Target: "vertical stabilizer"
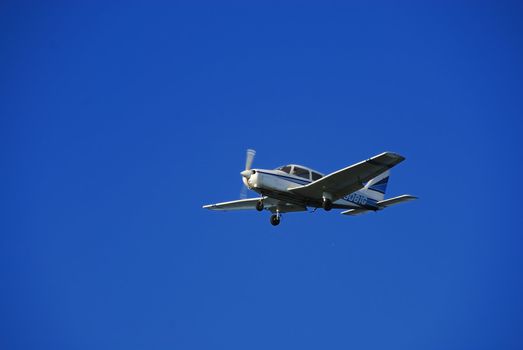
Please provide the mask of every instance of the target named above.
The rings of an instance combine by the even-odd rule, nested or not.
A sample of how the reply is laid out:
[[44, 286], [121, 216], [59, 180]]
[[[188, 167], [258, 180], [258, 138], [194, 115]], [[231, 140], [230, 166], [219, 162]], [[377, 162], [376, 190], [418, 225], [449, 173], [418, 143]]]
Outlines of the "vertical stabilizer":
[[390, 174], [390, 171], [386, 171], [375, 178], [374, 178], [369, 181], [361, 191], [368, 197], [380, 202], [382, 199], [383, 201], [386, 190]]

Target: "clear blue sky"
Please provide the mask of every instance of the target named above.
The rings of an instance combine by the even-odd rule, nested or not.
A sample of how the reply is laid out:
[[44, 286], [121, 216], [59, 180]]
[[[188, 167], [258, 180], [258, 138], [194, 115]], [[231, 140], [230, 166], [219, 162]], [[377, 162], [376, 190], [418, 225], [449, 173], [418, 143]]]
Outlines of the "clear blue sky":
[[[521, 2], [422, 2], [311, 5], [298, 2], [270, 5], [185, 5], [132, 3], [12, 2], [0, 6], [1, 225], [0, 258], [0, 349], [523, 349], [523, 268], [521, 224], [521, 169], [523, 93], [523, 7]], [[327, 173], [387, 150], [401, 153], [408, 159], [393, 170], [387, 195], [416, 194], [421, 200], [364, 216], [344, 217], [335, 212], [285, 214], [281, 226], [271, 227], [268, 212], [221, 213], [203, 210], [200, 205], [239, 198], [246, 147], [258, 150], [254, 167], [271, 168], [287, 163], [300, 163]]]

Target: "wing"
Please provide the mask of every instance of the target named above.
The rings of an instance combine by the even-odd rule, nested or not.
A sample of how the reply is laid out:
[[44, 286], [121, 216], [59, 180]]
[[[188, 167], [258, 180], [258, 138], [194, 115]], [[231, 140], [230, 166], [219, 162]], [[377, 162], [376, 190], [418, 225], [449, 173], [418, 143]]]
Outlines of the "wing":
[[363, 188], [365, 182], [369, 181], [404, 160], [405, 158], [398, 154], [390, 152], [385, 152], [371, 158], [348, 167], [332, 173], [310, 184], [288, 189], [293, 193], [308, 198], [321, 199], [324, 192], [328, 193], [333, 196], [332, 200], [339, 199], [345, 195], [356, 191]]
[[[213, 204], [208, 205], [204, 205], [203, 208], [213, 210], [230, 211], [245, 210], [256, 209], [256, 205], [260, 198], [252, 198], [248, 199], [244, 199]], [[263, 197], [264, 204], [264, 208], [273, 212], [279, 211], [281, 213], [302, 211], [306, 211], [308, 209], [304, 206], [300, 206], [293, 204], [277, 200], [267, 197]]]
[[213, 210], [231, 211], [242, 210], [256, 209], [256, 204], [259, 200], [259, 198], [252, 198], [248, 199], [244, 199], [225, 202], [217, 203], [216, 204], [204, 205], [203, 208]]

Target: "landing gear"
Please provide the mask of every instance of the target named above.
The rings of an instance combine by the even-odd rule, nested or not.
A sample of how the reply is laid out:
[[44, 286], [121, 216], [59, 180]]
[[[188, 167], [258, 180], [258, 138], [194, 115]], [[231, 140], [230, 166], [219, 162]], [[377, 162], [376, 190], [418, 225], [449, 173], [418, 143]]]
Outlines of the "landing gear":
[[326, 211], [330, 211], [332, 208], [332, 202], [331, 200], [327, 198], [323, 198], [322, 204], [322, 208]]
[[264, 204], [262, 200], [259, 200], [256, 204], [256, 210], [258, 211], [262, 211], [264, 208]]
[[270, 221], [273, 226], [277, 226], [280, 222], [280, 215], [281, 214], [277, 213], [272, 215], [271, 214]]

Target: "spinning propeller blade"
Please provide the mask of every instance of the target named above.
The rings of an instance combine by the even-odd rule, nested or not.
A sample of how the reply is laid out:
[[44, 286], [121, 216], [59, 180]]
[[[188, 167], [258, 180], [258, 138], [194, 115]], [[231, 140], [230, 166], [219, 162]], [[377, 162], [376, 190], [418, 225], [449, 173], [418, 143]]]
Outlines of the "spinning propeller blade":
[[243, 184], [240, 192], [240, 199], [246, 199], [247, 197], [247, 192], [248, 188], [244, 185]]
[[246, 158], [245, 170], [250, 170], [253, 162], [254, 157], [256, 153], [256, 151], [252, 149], [248, 149], [247, 151]]
[[[252, 149], [248, 149], [246, 155], [245, 171], [246, 170], [250, 170], [253, 162], [256, 151]], [[240, 198], [243, 199], [247, 198], [247, 191], [248, 189], [244, 182], [244, 185], [241, 190], [240, 194]], [[244, 176], [243, 173], [242, 171], [242, 176]], [[244, 180], [243, 178], [242, 181]]]

